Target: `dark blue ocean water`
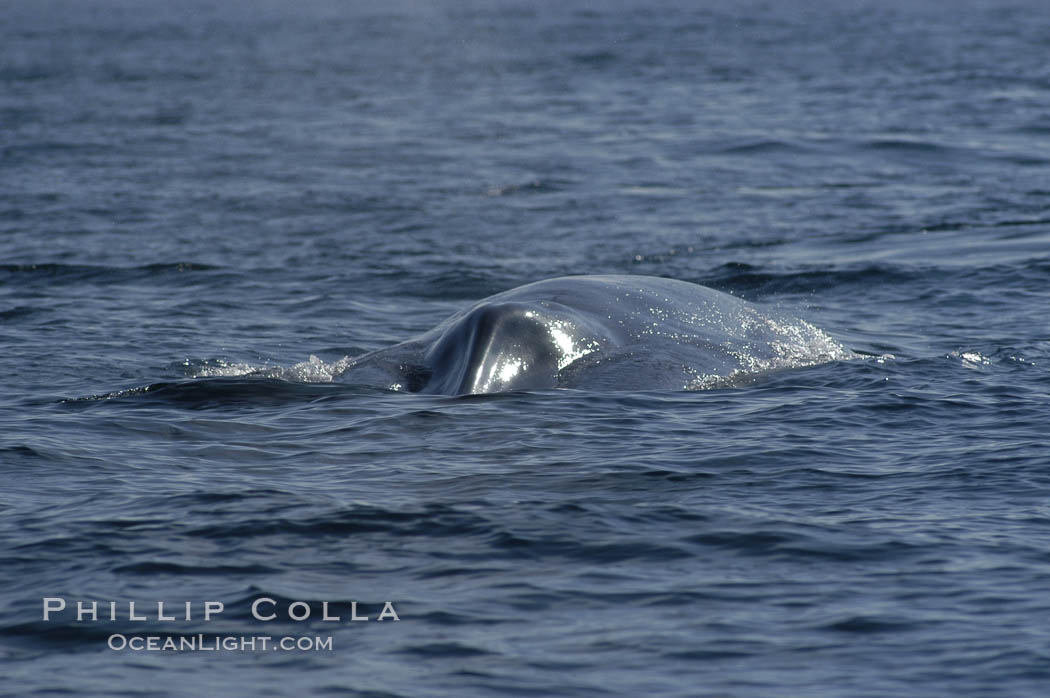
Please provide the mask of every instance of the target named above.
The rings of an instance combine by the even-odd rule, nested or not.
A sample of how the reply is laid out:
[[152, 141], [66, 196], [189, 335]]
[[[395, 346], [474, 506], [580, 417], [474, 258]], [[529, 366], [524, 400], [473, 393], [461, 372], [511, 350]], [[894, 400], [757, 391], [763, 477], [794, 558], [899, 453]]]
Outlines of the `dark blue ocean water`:
[[[1050, 11], [1046, 2], [384, 2], [95, 2], [0, 3], [0, 691], [7, 695], [714, 696], [1037, 696], [1050, 682]], [[475, 300], [540, 278], [587, 273], [649, 274], [699, 283], [806, 318], [864, 357], [764, 375], [744, 387], [688, 392], [533, 391], [456, 398], [414, 395], [325, 380], [330, 363], [407, 339]], [[216, 640], [226, 637], [330, 638], [330, 650], [186, 651], [111, 649], [112, 636]], [[192, 606], [192, 620], [158, 621], [156, 601]], [[100, 602], [100, 621], [76, 620], [75, 602]], [[43, 598], [63, 598], [69, 608], [43, 621]], [[223, 602], [224, 612], [204, 622], [204, 602]], [[401, 620], [376, 620], [388, 600]], [[352, 600], [370, 622], [348, 621]], [[129, 620], [129, 600], [150, 618]], [[342, 621], [322, 621], [325, 600]]]

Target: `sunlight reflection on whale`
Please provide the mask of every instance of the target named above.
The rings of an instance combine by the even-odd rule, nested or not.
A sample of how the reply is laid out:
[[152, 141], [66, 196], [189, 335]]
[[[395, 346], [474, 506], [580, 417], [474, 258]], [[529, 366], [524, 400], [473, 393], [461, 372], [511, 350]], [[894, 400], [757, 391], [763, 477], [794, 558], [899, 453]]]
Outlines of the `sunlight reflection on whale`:
[[681, 390], [714, 388], [744, 383], [765, 372], [852, 358], [856, 356], [823, 331], [806, 322], [697, 284], [655, 277], [607, 275], [564, 277], [536, 282], [488, 297], [457, 313], [419, 337], [380, 350], [326, 364], [315, 357], [284, 371], [282, 377], [303, 380], [335, 380], [403, 391], [453, 395], [550, 388], [605, 390]]

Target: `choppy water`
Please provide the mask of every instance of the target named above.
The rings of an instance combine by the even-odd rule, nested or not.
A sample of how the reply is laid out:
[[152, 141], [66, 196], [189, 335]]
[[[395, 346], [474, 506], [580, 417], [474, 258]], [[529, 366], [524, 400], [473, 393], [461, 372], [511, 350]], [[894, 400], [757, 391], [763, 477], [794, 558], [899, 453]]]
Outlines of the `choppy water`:
[[[686, 696], [1041, 695], [1050, 677], [1050, 69], [1050, 6], [1040, 2], [568, 3], [6, 3], [0, 7], [0, 376], [0, 689], [12, 695], [443, 695]], [[776, 372], [743, 387], [692, 392], [551, 390], [456, 398], [405, 394], [325, 380], [327, 365], [416, 335], [479, 298], [542, 278], [581, 273], [638, 273], [693, 281], [806, 318], [866, 358]], [[111, 635], [331, 637], [331, 651], [142, 651], [108, 649]], [[75, 621], [75, 600], [120, 601], [122, 620]], [[157, 621], [155, 601], [193, 602], [193, 620]], [[71, 608], [42, 620], [43, 597], [66, 598]], [[279, 619], [257, 621], [250, 606], [273, 598]], [[291, 601], [308, 602], [312, 618], [293, 622], [285, 612]], [[128, 620], [126, 601], [154, 608], [149, 621]], [[206, 600], [226, 604], [218, 618], [200, 618]], [[401, 619], [375, 622], [386, 600]], [[372, 621], [347, 621], [352, 600]], [[324, 600], [343, 620], [321, 621]]]

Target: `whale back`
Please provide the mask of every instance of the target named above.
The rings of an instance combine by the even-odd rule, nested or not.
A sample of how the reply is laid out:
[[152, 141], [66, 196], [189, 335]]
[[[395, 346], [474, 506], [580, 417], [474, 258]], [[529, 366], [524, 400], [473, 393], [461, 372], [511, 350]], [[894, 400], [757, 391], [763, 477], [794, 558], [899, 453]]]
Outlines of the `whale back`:
[[343, 380], [382, 382], [387, 387], [415, 392], [455, 395], [550, 388], [577, 388], [609, 390], [716, 388], [772, 369], [811, 364], [851, 356], [836, 342], [814, 326], [712, 289], [686, 282], [646, 276], [583, 276], [548, 279], [497, 294], [458, 312], [419, 338], [351, 360]]
[[545, 388], [555, 385], [563, 353], [552, 334], [548, 314], [528, 303], [503, 301], [490, 303], [475, 308], [446, 327], [424, 354], [424, 364], [433, 371], [432, 380], [421, 390], [428, 393], [455, 394], [489, 393], [517, 389]]

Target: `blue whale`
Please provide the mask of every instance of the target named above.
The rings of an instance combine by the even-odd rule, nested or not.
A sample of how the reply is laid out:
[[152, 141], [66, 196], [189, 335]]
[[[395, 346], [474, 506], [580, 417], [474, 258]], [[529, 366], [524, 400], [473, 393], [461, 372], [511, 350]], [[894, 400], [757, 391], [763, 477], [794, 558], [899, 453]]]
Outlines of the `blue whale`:
[[697, 284], [656, 277], [627, 275], [567, 276], [536, 282], [488, 297], [456, 313], [423, 335], [388, 348], [344, 360], [338, 380], [412, 392], [457, 395], [554, 388], [602, 390], [675, 390], [708, 388], [739, 384], [767, 371], [848, 358], [852, 355], [823, 331], [805, 322]]

